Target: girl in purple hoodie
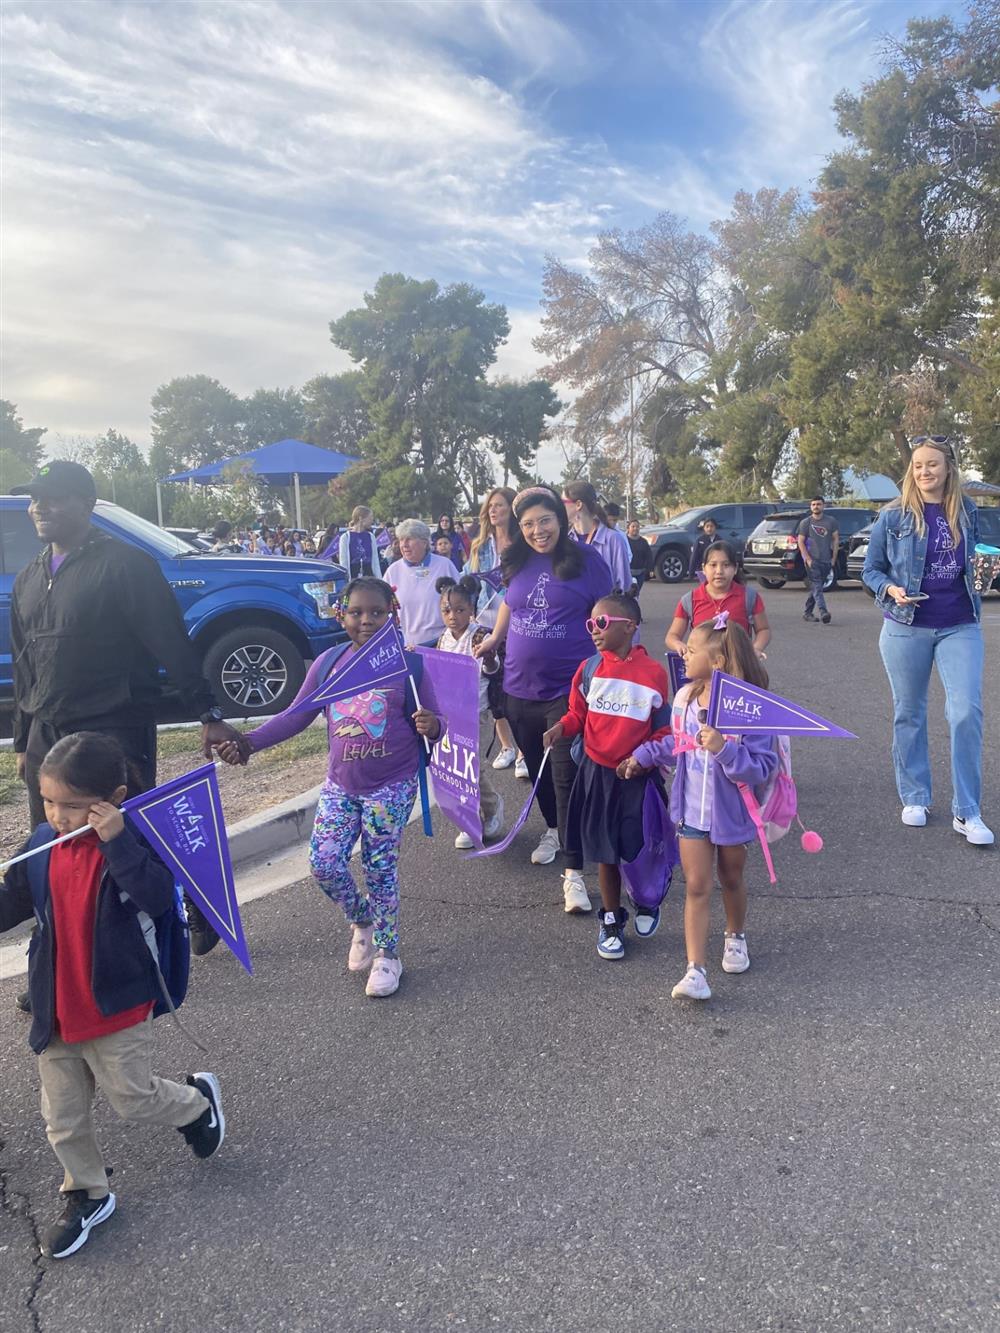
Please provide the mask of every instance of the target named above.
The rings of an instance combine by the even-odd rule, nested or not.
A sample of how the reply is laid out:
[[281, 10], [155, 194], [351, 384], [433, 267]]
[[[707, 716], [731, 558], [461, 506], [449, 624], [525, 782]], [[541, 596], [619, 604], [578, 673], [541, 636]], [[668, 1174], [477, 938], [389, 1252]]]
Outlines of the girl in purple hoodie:
[[673, 702], [671, 735], [640, 745], [626, 764], [624, 776], [633, 777], [657, 765], [677, 766], [670, 793], [670, 813], [677, 826], [681, 862], [685, 878], [685, 936], [688, 964], [684, 977], [672, 990], [673, 998], [710, 999], [706, 962], [716, 856], [727, 922], [722, 967], [728, 973], [743, 973], [750, 965], [744, 930], [747, 900], [744, 872], [748, 845], [757, 834], [737, 784], [759, 787], [777, 770], [778, 758], [771, 735], [724, 735], [706, 723], [712, 674], [717, 669], [766, 689], [769, 681], [745, 631], [723, 614], [691, 631], [684, 650], [685, 671], [691, 683], [679, 690]]

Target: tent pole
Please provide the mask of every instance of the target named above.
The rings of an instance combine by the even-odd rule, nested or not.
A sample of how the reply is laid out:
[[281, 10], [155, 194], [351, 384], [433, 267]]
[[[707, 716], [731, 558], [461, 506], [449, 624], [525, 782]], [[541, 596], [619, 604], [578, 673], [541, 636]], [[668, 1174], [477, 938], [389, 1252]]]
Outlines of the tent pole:
[[155, 484], [156, 494], [157, 524], [162, 528], [164, 526], [163, 519], [163, 513], [161, 485], [158, 479]]
[[302, 529], [301, 495], [299, 473], [293, 474], [294, 496], [296, 523], [298, 529]]

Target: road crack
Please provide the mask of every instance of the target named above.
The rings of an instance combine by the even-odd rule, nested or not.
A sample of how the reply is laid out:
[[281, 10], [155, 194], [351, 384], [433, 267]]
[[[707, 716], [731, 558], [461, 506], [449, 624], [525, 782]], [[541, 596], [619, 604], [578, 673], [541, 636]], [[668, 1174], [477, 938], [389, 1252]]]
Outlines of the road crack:
[[33, 1254], [32, 1263], [32, 1276], [24, 1309], [30, 1317], [32, 1333], [41, 1333], [41, 1320], [35, 1304], [46, 1270], [41, 1251], [41, 1238], [28, 1195], [12, 1186], [8, 1171], [2, 1166], [2, 1156], [6, 1149], [6, 1142], [0, 1139], [0, 1215], [14, 1219], [29, 1230]]

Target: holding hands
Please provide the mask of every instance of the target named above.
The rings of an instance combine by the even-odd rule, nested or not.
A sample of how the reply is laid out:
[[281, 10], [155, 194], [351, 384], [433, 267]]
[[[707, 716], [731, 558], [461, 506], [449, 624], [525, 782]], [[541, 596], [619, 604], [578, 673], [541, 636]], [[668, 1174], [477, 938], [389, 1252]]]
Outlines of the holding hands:
[[[495, 634], [489, 634], [477, 643], [473, 645], [473, 655], [478, 659], [495, 659], [495, 654], [500, 642]], [[492, 668], [490, 660], [487, 664]]]
[[244, 744], [240, 745], [236, 741], [228, 740], [217, 745], [216, 751], [220, 759], [228, 765], [246, 765], [251, 753], [249, 742], [243, 737]]

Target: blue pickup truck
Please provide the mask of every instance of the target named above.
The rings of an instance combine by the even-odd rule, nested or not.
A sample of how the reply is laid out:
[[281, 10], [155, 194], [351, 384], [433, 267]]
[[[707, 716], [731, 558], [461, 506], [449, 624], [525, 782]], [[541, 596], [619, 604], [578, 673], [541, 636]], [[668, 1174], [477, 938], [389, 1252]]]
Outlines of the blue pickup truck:
[[[111, 503], [98, 500], [92, 523], [106, 534], [138, 547], [155, 558], [178, 600], [190, 638], [202, 653], [205, 674], [228, 716], [262, 716], [280, 711], [292, 700], [304, 678], [307, 662], [346, 637], [332, 613], [332, 604], [346, 577], [340, 565], [305, 559], [206, 554], [151, 523]], [[0, 495], [0, 703], [12, 699], [10, 608], [15, 575], [42, 549], [28, 514], [28, 498]]]

